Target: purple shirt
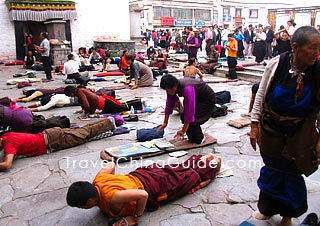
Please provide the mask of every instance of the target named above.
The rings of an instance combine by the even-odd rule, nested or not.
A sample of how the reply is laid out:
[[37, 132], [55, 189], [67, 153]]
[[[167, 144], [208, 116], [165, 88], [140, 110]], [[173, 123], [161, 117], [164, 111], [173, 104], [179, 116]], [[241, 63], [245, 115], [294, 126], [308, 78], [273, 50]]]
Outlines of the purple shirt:
[[[184, 98], [183, 102], [184, 106], [184, 121], [187, 123], [191, 123], [195, 121], [196, 100], [196, 98], [195, 87], [191, 85], [187, 85], [182, 91], [182, 95]], [[166, 105], [165, 110], [165, 115], [167, 115], [172, 114], [174, 107], [178, 97], [176, 96], [178, 95], [167, 95]]]
[[49, 89], [51, 88], [42, 89], [40, 88], [35, 90], [38, 91], [39, 91], [43, 93], [43, 95], [47, 95], [58, 94], [64, 94], [64, 87], [58, 87], [60, 88], [55, 88]]
[[32, 130], [33, 116], [31, 111], [25, 108], [20, 108], [16, 110], [12, 110], [10, 107], [4, 106], [3, 107], [3, 111], [4, 109], [3, 115], [3, 119], [1, 123], [2, 126], [7, 127], [5, 126], [10, 126], [11, 130], [15, 132], [22, 132], [31, 133]]
[[[196, 47], [199, 47], [199, 42], [198, 38], [194, 37], [194, 43]], [[188, 36], [187, 41], [188, 42], [193, 38], [190, 36]], [[191, 43], [190, 42], [190, 44], [191, 44]], [[192, 44], [193, 44], [193, 43], [192, 42]]]

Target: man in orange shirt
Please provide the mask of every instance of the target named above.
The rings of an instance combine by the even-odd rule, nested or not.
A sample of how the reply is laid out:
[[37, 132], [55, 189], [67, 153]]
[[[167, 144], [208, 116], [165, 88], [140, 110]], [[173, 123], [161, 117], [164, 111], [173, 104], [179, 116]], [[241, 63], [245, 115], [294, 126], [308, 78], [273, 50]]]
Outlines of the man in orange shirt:
[[237, 79], [237, 74], [235, 68], [237, 64], [237, 56], [238, 46], [237, 41], [234, 37], [234, 35], [230, 33], [229, 35], [228, 33], [228, 39], [229, 41], [226, 47], [228, 51], [227, 63], [228, 65], [229, 70], [229, 74], [226, 76], [230, 79]]
[[97, 206], [110, 217], [116, 220], [120, 218], [116, 225], [122, 225], [123, 221], [128, 222], [128, 225], [135, 225], [143, 214], [145, 210], [152, 211], [158, 210], [162, 204], [180, 197], [185, 194], [194, 192], [210, 183], [220, 171], [221, 163], [221, 158], [217, 157], [215, 159], [212, 153], [205, 156], [197, 155], [193, 155], [183, 163], [172, 166], [172, 164], [168, 165], [160, 165], [157, 163], [147, 166], [143, 166], [125, 175], [115, 174], [115, 164], [110, 162], [97, 174], [93, 182], [79, 181], [74, 183], [69, 187], [66, 199], [68, 204], [73, 207], [88, 209]]

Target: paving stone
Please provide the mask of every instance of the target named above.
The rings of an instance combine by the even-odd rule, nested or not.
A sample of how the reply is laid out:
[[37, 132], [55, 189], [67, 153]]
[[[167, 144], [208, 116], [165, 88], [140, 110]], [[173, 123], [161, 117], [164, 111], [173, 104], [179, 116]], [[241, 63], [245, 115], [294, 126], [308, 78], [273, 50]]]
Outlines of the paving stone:
[[239, 154], [239, 150], [235, 147], [225, 147], [215, 146], [215, 152], [218, 154], [222, 153], [226, 154], [237, 155]]
[[12, 188], [10, 184], [10, 179], [4, 179], [0, 180], [0, 192], [1, 196], [0, 201], [0, 210], [2, 206], [3, 205], [8, 202], [12, 200], [14, 194], [14, 190]]
[[211, 225], [209, 220], [207, 218], [206, 220], [206, 215], [202, 213], [198, 213], [194, 214], [184, 214], [171, 217], [165, 220], [160, 223], [160, 226], [167, 226], [178, 225], [191, 226], [198, 225], [205, 226], [209, 226]]
[[94, 225], [99, 226], [103, 226], [107, 225], [108, 219], [106, 215], [96, 207], [97, 208], [93, 208], [86, 210], [77, 208], [65, 207], [65, 208], [53, 211], [32, 219], [29, 223], [30, 226], [34, 226], [43, 225], [44, 221], [46, 225], [65, 226], [70, 225], [85, 226], [89, 226]]
[[[217, 139], [218, 146], [219, 145], [221, 145], [232, 142], [239, 142], [240, 140], [239, 135], [235, 133], [231, 134], [227, 131], [225, 132], [215, 132], [214, 135]], [[226, 135], [227, 134], [229, 135]]]
[[205, 212], [212, 223], [210, 224], [213, 225], [226, 225], [233, 226], [237, 225], [241, 222], [247, 218], [252, 214], [252, 210], [248, 205], [242, 204], [236, 204], [232, 205], [224, 204], [216, 204], [212, 205], [204, 204]]
[[[12, 177], [12, 185], [15, 190], [15, 193], [14, 198], [22, 197], [34, 193], [32, 192], [38, 193], [35, 191], [38, 186], [46, 180], [46, 179], [51, 173], [49, 170], [47, 165], [41, 164], [35, 164], [37, 165], [32, 165], [19, 172], [14, 174]], [[26, 175], [30, 175], [28, 177], [24, 176]]]
[[[38, 194], [25, 197], [16, 199], [10, 203], [10, 206], [6, 205], [5, 204], [6, 208], [2, 208], [4, 212], [5, 216], [11, 215], [15, 216], [19, 216], [19, 219], [24, 220], [30, 220], [37, 217], [41, 216], [45, 214], [62, 208], [67, 205], [65, 199], [67, 189], [60, 189], [42, 194]], [[14, 212], [11, 210], [14, 209]]]
[[11, 220], [10, 220], [6, 226], [29, 226], [28, 222], [24, 221], [20, 219], [13, 219]]

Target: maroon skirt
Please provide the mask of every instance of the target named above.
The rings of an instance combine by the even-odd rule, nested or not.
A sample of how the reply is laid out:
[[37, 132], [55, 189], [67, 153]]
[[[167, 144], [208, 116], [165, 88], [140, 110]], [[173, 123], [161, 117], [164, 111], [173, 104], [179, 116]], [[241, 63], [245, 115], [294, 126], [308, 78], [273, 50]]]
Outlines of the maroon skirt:
[[183, 163], [179, 164], [175, 164], [160, 166], [157, 163], [147, 166], [139, 168], [129, 173], [137, 178], [141, 181], [149, 195], [147, 203], [146, 209], [150, 211], [154, 211], [159, 208], [160, 204], [157, 200], [160, 195], [166, 193], [167, 199], [160, 202], [163, 203], [173, 200], [182, 196], [187, 193], [192, 189], [200, 184], [200, 182], [204, 181], [208, 179], [214, 179], [217, 173], [216, 167], [210, 167], [209, 161], [203, 161], [199, 158], [203, 157], [200, 155], [193, 155]]

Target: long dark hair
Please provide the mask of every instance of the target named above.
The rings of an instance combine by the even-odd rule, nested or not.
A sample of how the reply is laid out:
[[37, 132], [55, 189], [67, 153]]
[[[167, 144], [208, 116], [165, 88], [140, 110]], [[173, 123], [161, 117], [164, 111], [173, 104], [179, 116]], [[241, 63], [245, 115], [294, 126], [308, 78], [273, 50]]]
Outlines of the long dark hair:
[[168, 75], [164, 75], [161, 79], [160, 84], [160, 88], [165, 90], [167, 89], [171, 89], [176, 86], [178, 86], [179, 82], [177, 78], [170, 74], [166, 74]]

